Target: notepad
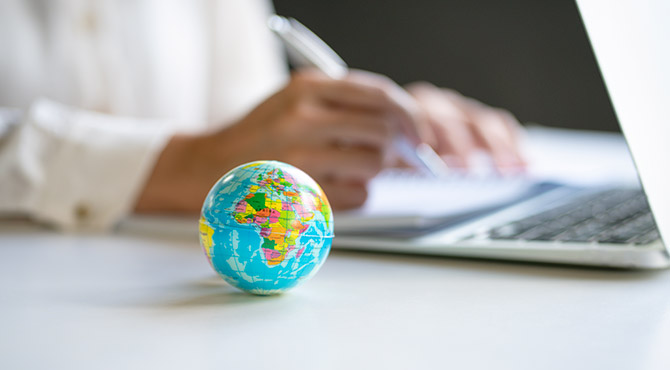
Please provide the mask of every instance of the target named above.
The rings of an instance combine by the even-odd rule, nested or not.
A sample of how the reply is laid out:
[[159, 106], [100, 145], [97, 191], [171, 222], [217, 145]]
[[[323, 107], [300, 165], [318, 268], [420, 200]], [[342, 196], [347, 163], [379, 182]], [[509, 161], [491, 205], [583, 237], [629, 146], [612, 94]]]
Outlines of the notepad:
[[525, 176], [466, 175], [456, 174], [441, 178], [433, 178], [402, 170], [388, 170], [374, 179], [369, 186], [369, 198], [361, 208], [351, 211], [335, 212], [335, 234], [399, 234], [418, 233], [451, 226], [474, 218], [555, 188], [558, 184], [537, 181]]

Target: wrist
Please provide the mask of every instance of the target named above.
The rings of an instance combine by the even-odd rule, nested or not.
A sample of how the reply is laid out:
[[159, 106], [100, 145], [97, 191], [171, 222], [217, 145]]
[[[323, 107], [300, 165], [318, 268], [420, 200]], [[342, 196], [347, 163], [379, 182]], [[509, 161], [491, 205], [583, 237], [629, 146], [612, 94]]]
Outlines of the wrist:
[[191, 173], [193, 158], [196, 157], [197, 143], [201, 137], [194, 135], [175, 134], [168, 142], [161, 153], [152, 170], [136, 203], [135, 211], [142, 213], [194, 213], [199, 209], [198, 198], [198, 189], [193, 184]]

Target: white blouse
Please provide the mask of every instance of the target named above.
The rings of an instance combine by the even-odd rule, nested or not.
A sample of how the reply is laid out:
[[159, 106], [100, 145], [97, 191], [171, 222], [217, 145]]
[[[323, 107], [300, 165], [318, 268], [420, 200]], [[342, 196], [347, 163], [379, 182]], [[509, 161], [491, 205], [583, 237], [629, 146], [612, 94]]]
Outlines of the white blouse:
[[277, 42], [264, 25], [272, 5], [262, 0], [2, 0], [0, 6], [0, 108], [17, 108], [22, 113], [20, 123], [12, 129], [0, 122], [0, 214], [27, 215], [34, 219], [65, 229], [87, 228], [104, 229], [113, 225], [131, 210], [162, 148], [175, 130], [194, 131], [227, 123], [242, 115], [286, 82], [287, 70]]

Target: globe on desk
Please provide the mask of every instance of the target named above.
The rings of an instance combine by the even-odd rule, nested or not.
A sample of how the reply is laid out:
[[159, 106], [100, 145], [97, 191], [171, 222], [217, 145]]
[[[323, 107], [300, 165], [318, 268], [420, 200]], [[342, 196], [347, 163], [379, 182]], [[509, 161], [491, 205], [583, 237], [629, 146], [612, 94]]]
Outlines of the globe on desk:
[[206, 198], [202, 208], [200, 220], [200, 242], [212, 267], [228, 283], [251, 294], [266, 295], [281, 293], [311, 278], [319, 269], [329, 254], [333, 236], [333, 220], [332, 211], [324, 192], [314, 180], [298, 168], [278, 161], [257, 161], [238, 166], [224, 175], [212, 188]]

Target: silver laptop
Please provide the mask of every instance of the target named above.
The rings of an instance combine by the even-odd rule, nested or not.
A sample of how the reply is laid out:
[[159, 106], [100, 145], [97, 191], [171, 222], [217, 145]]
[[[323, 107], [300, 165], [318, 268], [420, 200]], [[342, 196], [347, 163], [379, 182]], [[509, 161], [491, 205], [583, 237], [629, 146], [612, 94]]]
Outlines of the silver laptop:
[[456, 256], [632, 268], [663, 268], [670, 265], [670, 257], [662, 239], [670, 239], [670, 176], [668, 172], [670, 157], [670, 120], [667, 111], [670, 104], [670, 37], [670, 2], [659, 0], [644, 1], [624, 0], [613, 3], [603, 0], [577, 0], [578, 5], [626, 141], [635, 163], [640, 187], [598, 187], [586, 188], [544, 183], [521, 200], [447, 221], [448, 227], [441, 227], [439, 222], [417, 232], [407, 232], [401, 228], [374, 235], [339, 233], [333, 247], [419, 254]]

